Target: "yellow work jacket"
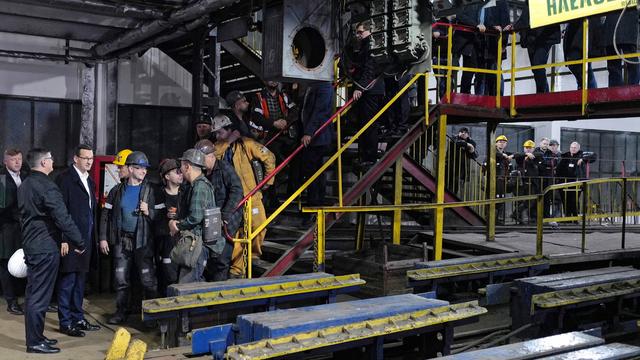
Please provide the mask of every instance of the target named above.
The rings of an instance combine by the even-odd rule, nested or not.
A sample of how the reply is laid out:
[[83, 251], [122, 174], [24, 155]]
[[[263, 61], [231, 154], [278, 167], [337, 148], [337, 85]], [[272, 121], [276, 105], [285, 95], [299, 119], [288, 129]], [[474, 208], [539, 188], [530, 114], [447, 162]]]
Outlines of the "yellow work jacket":
[[[233, 165], [241, 181], [244, 195], [245, 195], [255, 188], [257, 184], [251, 164], [251, 160], [256, 159], [263, 163], [265, 173], [265, 177], [273, 172], [276, 164], [275, 155], [263, 145], [253, 139], [245, 137], [241, 137], [232, 144], [233, 148]], [[224, 161], [223, 157], [230, 145], [227, 141], [217, 141], [215, 145], [215, 155], [218, 160]], [[262, 194], [259, 190], [253, 197], [254, 200], [262, 200]], [[274, 185], [274, 177], [268, 181], [268, 185]]]

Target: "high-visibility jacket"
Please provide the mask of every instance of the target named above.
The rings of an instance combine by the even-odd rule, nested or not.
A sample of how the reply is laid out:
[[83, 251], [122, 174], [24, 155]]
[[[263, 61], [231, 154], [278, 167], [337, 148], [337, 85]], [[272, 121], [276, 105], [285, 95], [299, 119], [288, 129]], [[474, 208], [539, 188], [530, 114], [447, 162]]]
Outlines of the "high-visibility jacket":
[[[257, 159], [263, 164], [266, 176], [273, 172], [276, 164], [275, 155], [263, 145], [253, 139], [245, 137], [242, 137], [231, 144], [225, 141], [217, 141], [215, 145], [215, 155], [217, 159], [225, 161], [225, 153], [230, 146], [233, 148], [233, 165], [241, 181], [244, 194], [245, 195], [255, 188], [257, 184], [251, 163], [251, 160]], [[262, 195], [259, 190], [252, 198], [258, 200], [262, 200]], [[271, 186], [274, 182], [274, 178], [271, 178], [268, 183]]]

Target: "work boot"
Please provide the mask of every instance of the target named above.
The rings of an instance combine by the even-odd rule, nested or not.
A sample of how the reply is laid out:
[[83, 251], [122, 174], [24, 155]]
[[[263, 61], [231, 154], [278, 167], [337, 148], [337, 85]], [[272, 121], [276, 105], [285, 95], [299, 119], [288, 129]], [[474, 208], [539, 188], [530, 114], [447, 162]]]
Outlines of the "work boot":
[[7, 307], [7, 312], [8, 312], [14, 315], [22, 315], [24, 314], [23, 310], [17, 302], [17, 301], [14, 300], [9, 303]]
[[108, 324], [115, 325], [119, 325], [125, 322], [127, 317], [126, 316], [124, 313], [120, 312], [117, 312], [109, 318], [107, 322]]

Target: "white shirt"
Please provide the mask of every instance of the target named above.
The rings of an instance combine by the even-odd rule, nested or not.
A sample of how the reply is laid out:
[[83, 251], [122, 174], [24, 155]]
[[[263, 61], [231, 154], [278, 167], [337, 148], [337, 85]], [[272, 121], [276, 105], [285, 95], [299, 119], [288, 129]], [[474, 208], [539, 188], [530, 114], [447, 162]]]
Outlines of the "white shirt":
[[19, 173], [15, 173], [7, 168], [8, 173], [10, 174], [14, 181], [17, 187], [20, 187], [22, 181], [21, 180]]
[[91, 209], [91, 196], [92, 198], [91, 192], [89, 188], [88, 181], [89, 174], [88, 172], [84, 173], [81, 172], [74, 164], [73, 167], [76, 171], [78, 174], [83, 185], [89, 196], [89, 206]]

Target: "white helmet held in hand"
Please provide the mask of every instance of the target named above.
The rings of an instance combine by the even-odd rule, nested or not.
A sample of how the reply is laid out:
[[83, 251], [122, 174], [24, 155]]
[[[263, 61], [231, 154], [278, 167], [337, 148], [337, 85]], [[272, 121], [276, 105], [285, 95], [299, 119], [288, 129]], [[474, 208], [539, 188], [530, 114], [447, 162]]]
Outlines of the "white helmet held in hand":
[[27, 278], [27, 266], [25, 260], [24, 252], [22, 248], [16, 251], [11, 257], [8, 262], [8, 270], [11, 275], [17, 278]]

